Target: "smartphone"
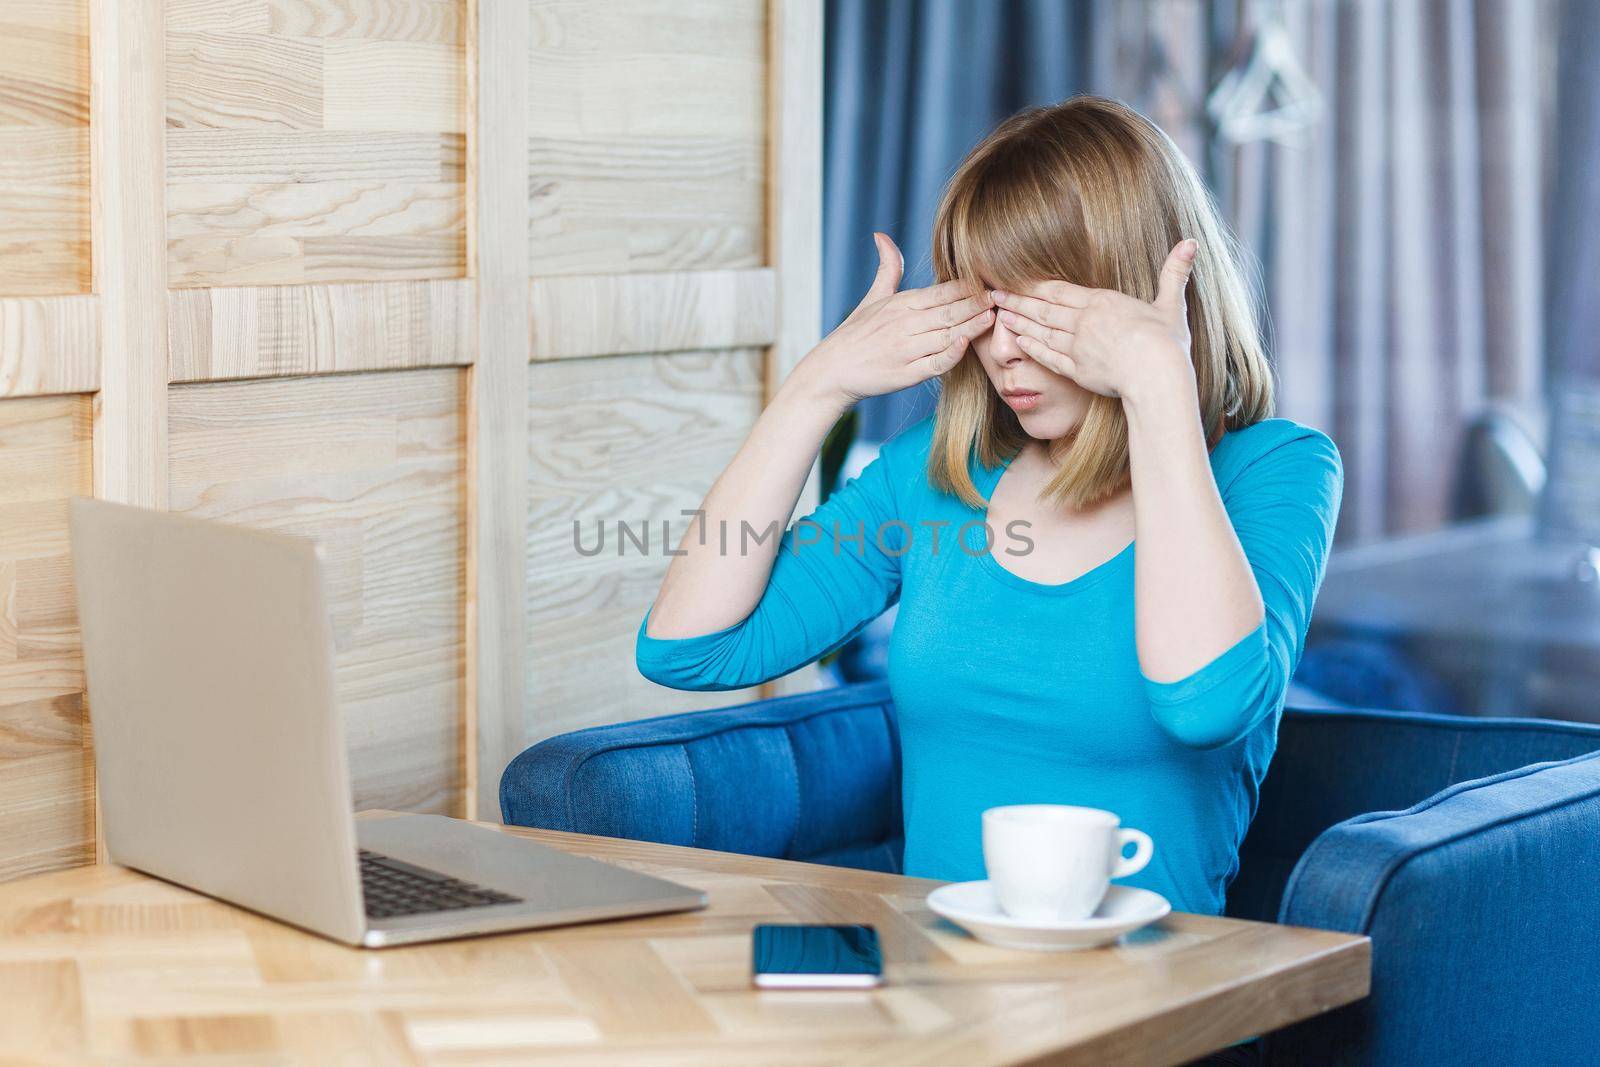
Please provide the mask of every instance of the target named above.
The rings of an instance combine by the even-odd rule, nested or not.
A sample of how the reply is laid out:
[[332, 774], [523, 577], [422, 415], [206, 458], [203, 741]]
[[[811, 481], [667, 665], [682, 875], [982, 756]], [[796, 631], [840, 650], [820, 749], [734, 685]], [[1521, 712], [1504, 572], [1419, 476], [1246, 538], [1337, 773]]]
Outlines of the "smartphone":
[[754, 985], [763, 988], [868, 988], [883, 985], [882, 957], [876, 930], [869, 925], [762, 924], [754, 928], [752, 941], [753, 955], [752, 968]]

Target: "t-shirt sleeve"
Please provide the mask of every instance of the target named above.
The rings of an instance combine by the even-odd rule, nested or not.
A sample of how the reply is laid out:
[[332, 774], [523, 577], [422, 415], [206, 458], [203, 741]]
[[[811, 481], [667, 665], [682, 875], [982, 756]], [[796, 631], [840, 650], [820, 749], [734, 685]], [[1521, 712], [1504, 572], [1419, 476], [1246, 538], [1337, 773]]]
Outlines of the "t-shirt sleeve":
[[[845, 644], [898, 599], [901, 586], [900, 558], [908, 541], [909, 523], [899, 512], [900, 480], [917, 457], [906, 449], [909, 432], [881, 447], [879, 455], [782, 534], [767, 586], [760, 601], [744, 620], [716, 632], [680, 638], [658, 638], [647, 635], [648, 609], [636, 635], [636, 661], [639, 671], [653, 682], [680, 690], [719, 691], [743, 688], [783, 676]], [[727, 552], [739, 552], [741, 531], [727, 529]], [[718, 530], [706, 530], [708, 543], [719, 538]], [[751, 551], [758, 531], [750, 531]]]
[[1284, 706], [1289, 681], [1302, 653], [1315, 597], [1323, 579], [1342, 495], [1343, 477], [1341, 458], [1333, 442], [1319, 431], [1292, 423], [1292, 433], [1282, 433], [1232, 477], [1222, 494], [1232, 525], [1256, 578], [1264, 606], [1264, 619], [1253, 631], [1185, 678], [1162, 683], [1143, 676], [1153, 716], [1164, 730], [1181, 743], [1198, 748], [1214, 748], [1237, 742]]

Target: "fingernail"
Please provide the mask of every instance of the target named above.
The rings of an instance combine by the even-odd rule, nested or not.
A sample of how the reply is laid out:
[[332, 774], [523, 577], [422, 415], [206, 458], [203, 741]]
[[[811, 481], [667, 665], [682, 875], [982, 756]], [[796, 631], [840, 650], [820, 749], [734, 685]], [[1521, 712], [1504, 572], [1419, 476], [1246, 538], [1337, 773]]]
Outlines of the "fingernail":
[[1192, 258], [1197, 253], [1198, 243], [1196, 239], [1192, 238], [1188, 238], [1185, 242], [1185, 247], [1182, 253], [1186, 258]]

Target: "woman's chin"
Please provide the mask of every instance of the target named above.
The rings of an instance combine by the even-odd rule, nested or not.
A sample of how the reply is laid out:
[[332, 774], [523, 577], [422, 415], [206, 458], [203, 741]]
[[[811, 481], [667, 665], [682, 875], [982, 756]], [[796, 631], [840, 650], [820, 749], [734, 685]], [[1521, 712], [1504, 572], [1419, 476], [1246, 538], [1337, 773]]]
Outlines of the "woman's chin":
[[1016, 413], [1021, 428], [1032, 438], [1043, 441], [1058, 440], [1071, 434], [1077, 430], [1082, 420], [1081, 414], [1076, 416], [1046, 407], [1042, 406], [1031, 411], [1020, 411]]

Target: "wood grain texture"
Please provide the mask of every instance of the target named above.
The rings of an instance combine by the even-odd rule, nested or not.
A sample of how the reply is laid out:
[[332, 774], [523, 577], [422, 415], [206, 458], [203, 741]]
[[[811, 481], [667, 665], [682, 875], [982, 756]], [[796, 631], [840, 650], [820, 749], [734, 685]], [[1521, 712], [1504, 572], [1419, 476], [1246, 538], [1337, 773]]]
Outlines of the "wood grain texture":
[[48, 297], [0, 297], [0, 397], [33, 396], [91, 392], [99, 388], [99, 307], [92, 294]]
[[100, 314], [101, 380], [95, 403], [95, 496], [127, 504], [163, 508], [166, 502], [167, 422], [166, 418], [167, 338], [163, 248], [164, 209], [163, 6], [132, 0], [90, 0], [92, 94], [94, 287]]
[[[738, 349], [534, 363], [529, 387], [529, 504], [527, 534], [529, 667], [524, 746], [564, 731], [606, 722], [753, 699], [755, 692], [687, 693], [658, 686], [639, 675], [634, 658], [635, 634], [670, 562], [663, 546], [663, 521], [675, 547], [688, 525], [682, 511], [695, 509], [747, 436], [760, 410], [762, 350]], [[643, 548], [619, 532], [625, 522], [635, 538], [649, 537]]]
[[174, 512], [294, 533], [319, 539], [328, 552], [326, 583], [335, 642], [337, 695], [344, 713], [356, 803], [444, 813], [461, 812], [465, 503], [463, 371], [427, 370], [173, 386], [171, 393], [171, 505]]
[[[766, 356], [764, 396], [769, 401], [802, 357], [818, 343], [822, 316], [821, 278], [823, 97], [823, 8], [809, 0], [770, 0], [768, 26], [768, 174], [766, 215], [768, 254], [779, 295], [775, 336]], [[787, 695], [817, 689], [822, 677], [813, 664], [763, 686], [763, 696]], [[820, 501], [820, 463], [813, 463], [791, 517], [807, 515]]]
[[94, 854], [89, 756], [85, 748], [84, 680], [69, 554], [67, 500], [92, 490], [91, 402], [85, 395], [0, 400], [0, 879], [88, 862]]
[[[1358, 1000], [1369, 992], [1370, 942], [1362, 936], [1177, 913], [1104, 949], [1054, 954], [999, 949], [976, 942], [926, 910], [925, 894], [938, 883], [883, 874], [572, 834], [505, 828], [505, 832], [698, 887], [710, 897], [705, 910], [363, 953], [135, 873], [111, 866], [59, 873], [0, 887], [0, 1000], [17, 1023], [0, 1030], [0, 1057], [36, 1062], [121, 1063], [142, 1055], [171, 1063], [513, 1064], [534, 1062], [698, 1065], [1083, 1064], [1107, 1067], [1178, 1064], [1235, 1041]], [[748, 984], [753, 924], [837, 920], [875, 922], [885, 929], [886, 987], [873, 991], [756, 991]]]
[[532, 359], [538, 360], [713, 348], [737, 348], [771, 344], [776, 337], [774, 272], [766, 269], [665, 272], [588, 276], [552, 276], [533, 279], [529, 290], [532, 313]]
[[349, 3], [342, 0], [177, 0], [169, 5], [166, 34], [167, 254], [169, 284], [176, 287], [265, 285], [462, 277], [464, 270], [465, 0], [392, 0], [382, 3]]
[[464, 278], [303, 286], [177, 289], [168, 292], [169, 374], [171, 381], [201, 381], [470, 364], [476, 348], [475, 286]]
[[560, 0], [532, 0], [529, 152], [531, 157], [529, 255], [533, 275], [614, 274], [764, 266], [766, 7], [764, 0], [702, 0], [667, 4], [646, 0], [583, 4]]
[[8, 0], [0, 6], [0, 295], [86, 294], [92, 288], [90, 189], [89, 12], [87, 0]]
[[528, 157], [519, 131], [527, 130], [529, 4], [471, 0], [469, 37], [472, 74], [469, 188], [469, 263], [478, 295], [476, 328], [480, 347], [469, 377], [468, 575], [466, 735], [466, 800], [468, 813], [499, 817], [498, 783], [503, 769], [521, 750], [526, 683], [527, 595], [524, 549], [527, 521], [529, 285], [525, 237], [528, 217]]

